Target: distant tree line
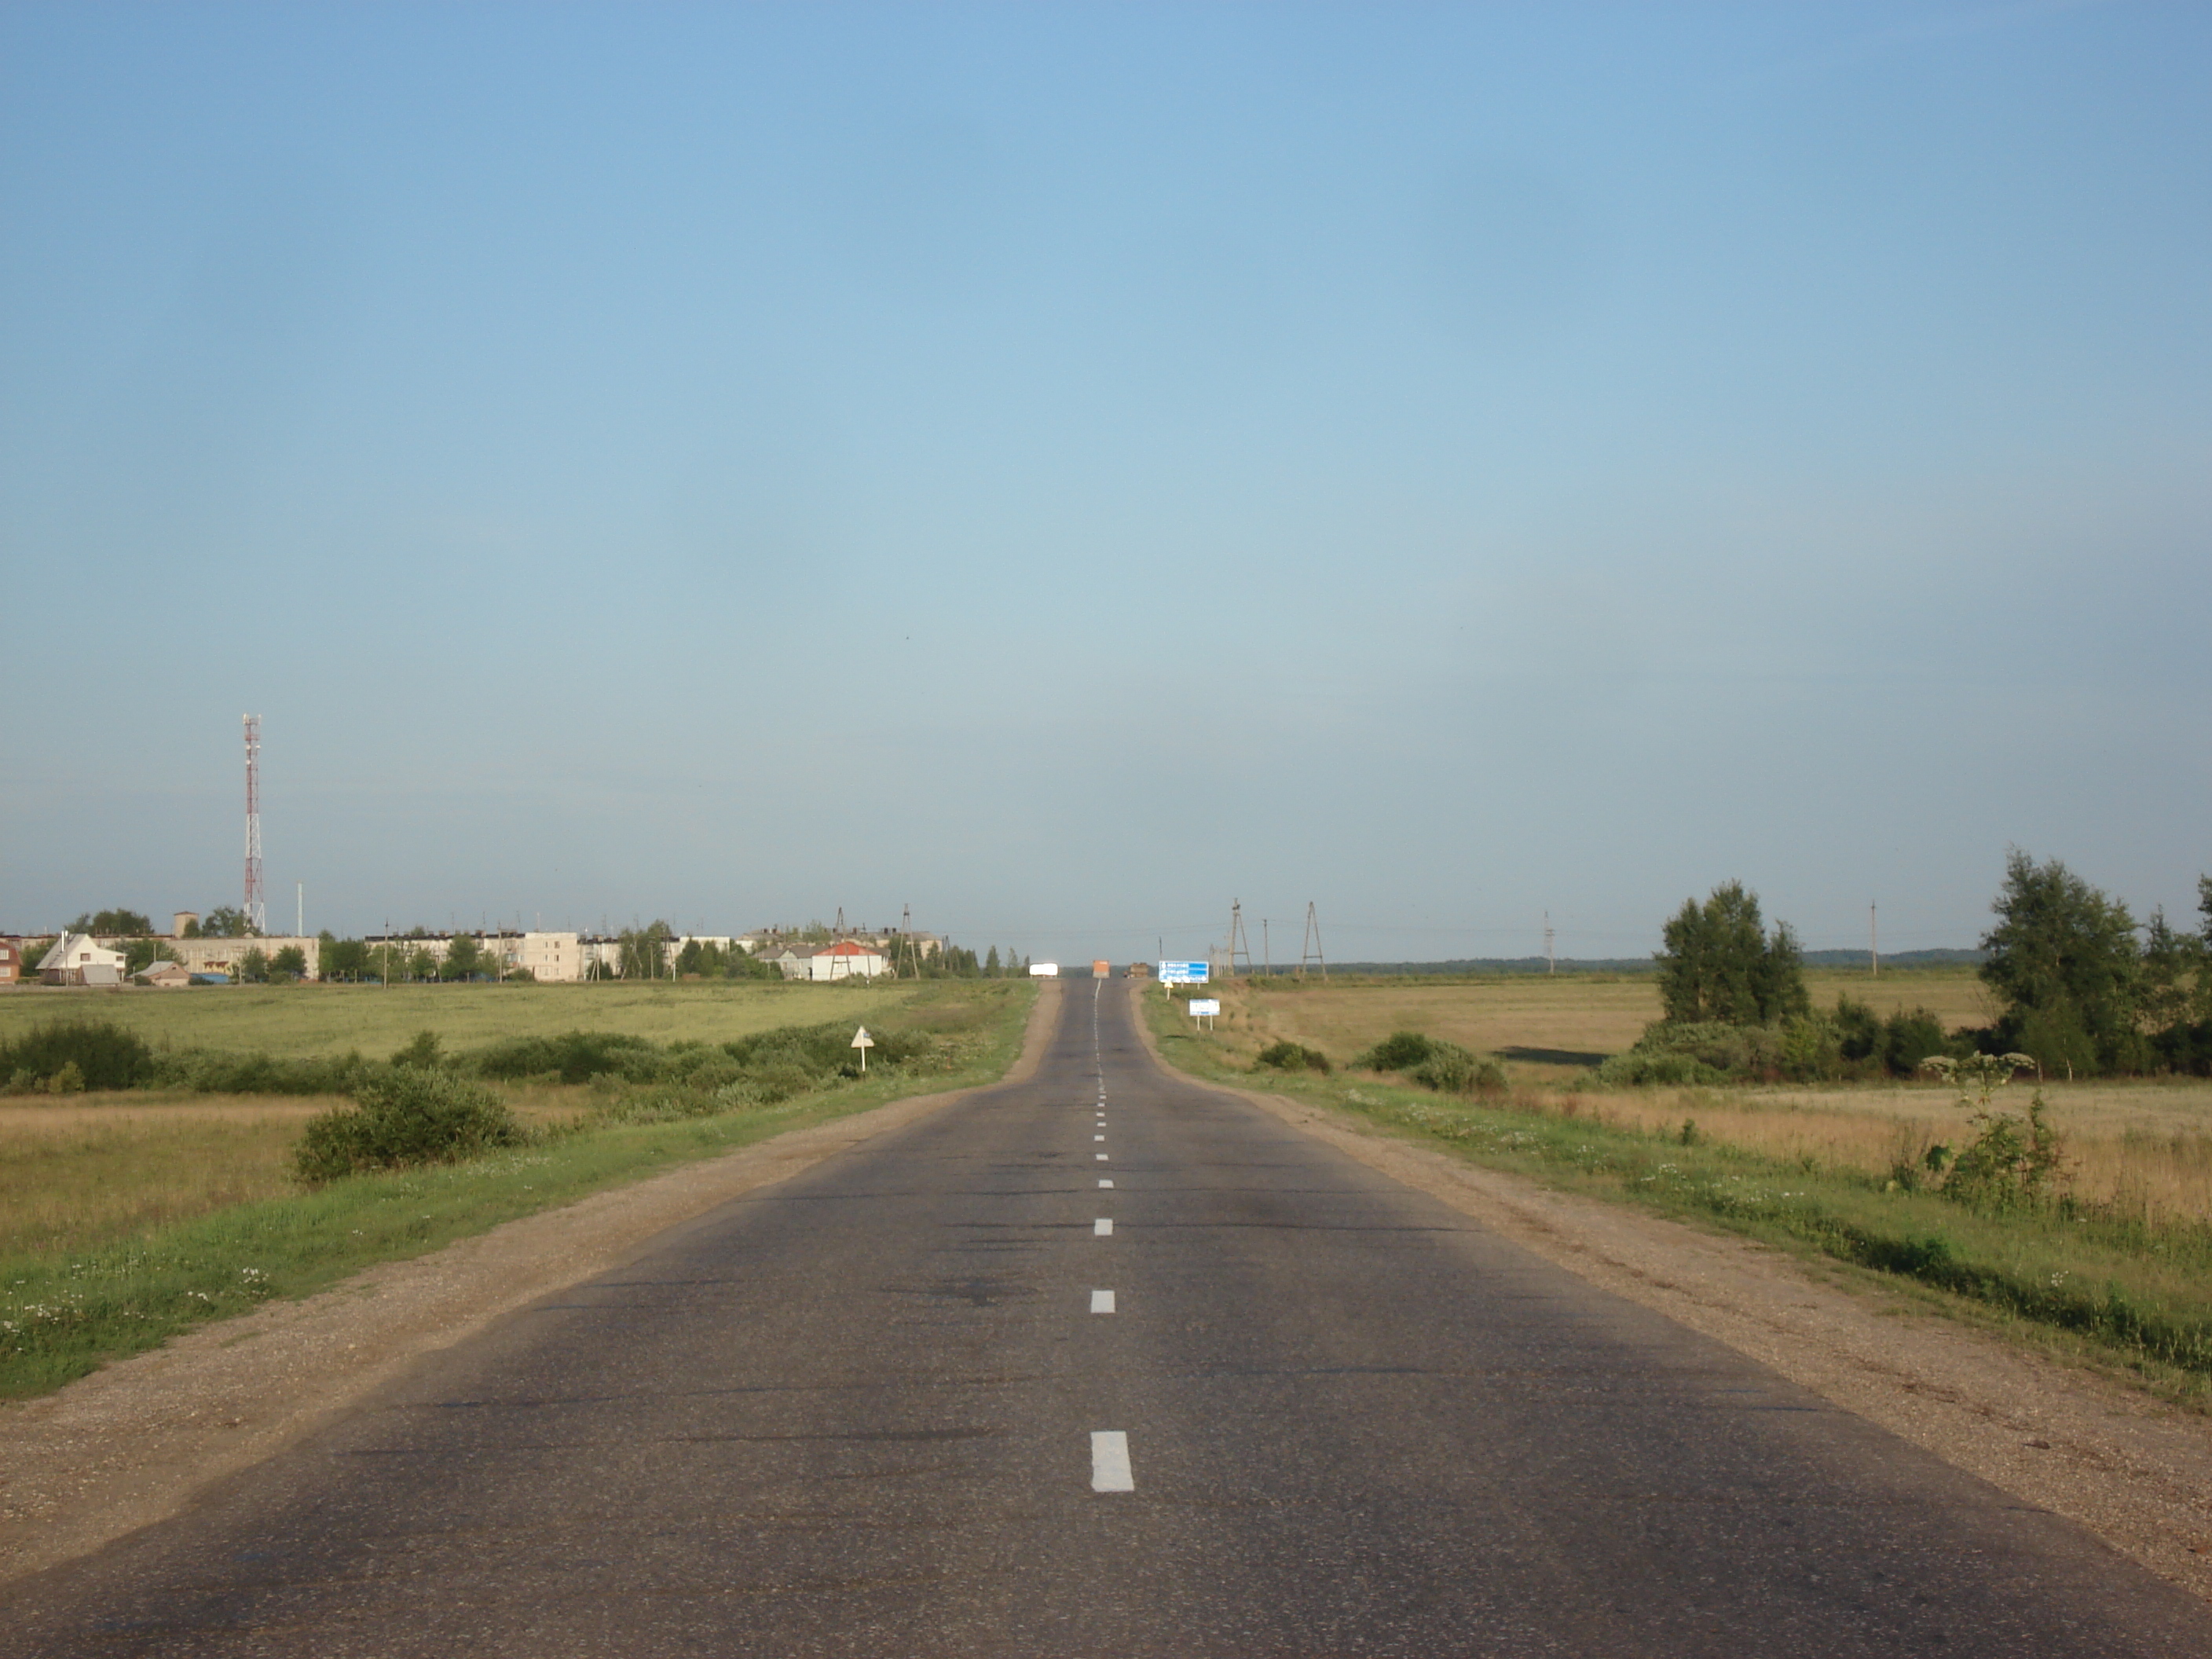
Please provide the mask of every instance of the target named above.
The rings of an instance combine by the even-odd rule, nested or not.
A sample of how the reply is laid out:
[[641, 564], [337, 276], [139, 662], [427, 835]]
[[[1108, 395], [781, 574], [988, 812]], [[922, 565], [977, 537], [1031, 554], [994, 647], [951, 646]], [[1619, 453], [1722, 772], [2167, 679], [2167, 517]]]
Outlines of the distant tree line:
[[2014, 848], [1991, 909], [1997, 921], [1979, 943], [1984, 957], [1978, 971], [2002, 1011], [1992, 1024], [1946, 1032], [1935, 1014], [1916, 1007], [1882, 1016], [1844, 994], [1832, 1011], [1814, 1009], [1804, 982], [1803, 952], [1787, 923], [1765, 927], [1757, 896], [1734, 881], [1716, 888], [1703, 903], [1691, 899], [1666, 925], [1656, 962], [1663, 1016], [1630, 1053], [1607, 1063], [1615, 1081], [1693, 1082], [1726, 1075], [1806, 1079], [1912, 1073], [1931, 1055], [2030, 1054], [2047, 1076], [2089, 1076], [2166, 1071], [2212, 1073], [2212, 878], [2199, 878], [2199, 926], [2184, 933], [2155, 911], [2146, 923], [2055, 860], [2040, 862]]

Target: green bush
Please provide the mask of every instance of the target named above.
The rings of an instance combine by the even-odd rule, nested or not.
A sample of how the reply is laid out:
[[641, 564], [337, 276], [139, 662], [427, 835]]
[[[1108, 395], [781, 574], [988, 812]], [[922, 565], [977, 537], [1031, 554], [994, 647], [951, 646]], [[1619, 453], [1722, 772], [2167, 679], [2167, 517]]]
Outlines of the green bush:
[[660, 1053], [647, 1039], [623, 1034], [574, 1030], [559, 1036], [515, 1038], [475, 1052], [469, 1063], [482, 1076], [498, 1079], [551, 1078], [566, 1084], [581, 1084], [606, 1074], [634, 1081], [649, 1081], [657, 1077], [660, 1065]]
[[1927, 1057], [1948, 1052], [1950, 1046], [1940, 1019], [1927, 1009], [1917, 1006], [1909, 1010], [1900, 1009], [1892, 1013], [1883, 1025], [1881, 1057], [1888, 1072], [1894, 1076], [1912, 1076]]
[[361, 1086], [353, 1106], [321, 1114], [308, 1122], [294, 1155], [301, 1178], [315, 1184], [369, 1170], [459, 1162], [495, 1150], [522, 1144], [526, 1134], [505, 1105], [484, 1086], [446, 1071], [402, 1065]]
[[1506, 1081], [1503, 1069], [1494, 1061], [1451, 1042], [1409, 1030], [1400, 1030], [1354, 1059], [1352, 1065], [1371, 1070], [1400, 1072], [1409, 1080], [1439, 1092], [1465, 1094], [1504, 1088]]
[[1255, 1057], [1255, 1066], [1283, 1071], [1310, 1070], [1326, 1075], [1330, 1070], [1330, 1065], [1324, 1053], [1287, 1040], [1279, 1041], [1260, 1051]]
[[1683, 1086], [1715, 1085], [1727, 1080], [1724, 1073], [1687, 1053], [1647, 1051], [1638, 1048], [1609, 1057], [1595, 1069], [1595, 1080], [1609, 1086]]
[[1407, 1072], [1430, 1058], [1433, 1041], [1419, 1032], [1401, 1030], [1354, 1059], [1353, 1066], [1377, 1072]]
[[149, 1086], [212, 1093], [307, 1095], [355, 1092], [383, 1068], [352, 1052], [339, 1056], [276, 1057], [259, 1052], [237, 1054], [195, 1048], [160, 1054], [143, 1081]]
[[1464, 1095], [1504, 1089], [1506, 1080], [1503, 1069], [1496, 1062], [1450, 1042], [1431, 1039], [1427, 1058], [1405, 1073], [1407, 1079], [1439, 1092]]
[[0, 1077], [9, 1078], [11, 1088], [27, 1090], [48, 1086], [72, 1066], [76, 1088], [126, 1090], [149, 1079], [155, 1067], [154, 1052], [139, 1036], [112, 1021], [56, 1021], [34, 1027], [11, 1042], [0, 1043]]

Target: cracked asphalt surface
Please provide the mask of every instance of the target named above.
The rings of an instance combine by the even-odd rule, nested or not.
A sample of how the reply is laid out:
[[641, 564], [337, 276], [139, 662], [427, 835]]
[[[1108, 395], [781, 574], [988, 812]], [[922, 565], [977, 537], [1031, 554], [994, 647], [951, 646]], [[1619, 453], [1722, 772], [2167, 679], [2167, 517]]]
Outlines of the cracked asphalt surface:
[[[623, 1269], [573, 1286], [421, 1364], [349, 1418], [211, 1491], [182, 1514], [0, 1594], [4, 1647], [16, 1655], [2212, 1655], [2212, 1613], [2071, 1524], [2027, 1506], [1704, 1337], [1605, 1292], [1238, 1100], [1163, 1073], [1141, 1048], [1121, 984], [1076, 983], [1038, 1073], [880, 1137], [666, 1234]], [[1097, 1435], [1126, 1434], [1130, 1490], [1095, 1490]]]

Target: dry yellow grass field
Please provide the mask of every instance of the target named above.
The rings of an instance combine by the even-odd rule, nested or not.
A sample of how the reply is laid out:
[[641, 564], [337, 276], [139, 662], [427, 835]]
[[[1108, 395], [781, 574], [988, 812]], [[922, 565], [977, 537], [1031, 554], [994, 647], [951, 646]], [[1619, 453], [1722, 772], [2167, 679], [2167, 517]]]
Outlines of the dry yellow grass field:
[[[0, 1098], [0, 1254], [90, 1249], [144, 1230], [237, 1203], [294, 1192], [291, 1152], [307, 1118], [346, 1103], [335, 1097], [213, 1097], [125, 1091]], [[518, 1116], [532, 1125], [576, 1116], [588, 1090], [528, 1084], [505, 1091]]]
[[[1218, 987], [1224, 1010], [1213, 1039], [1231, 1062], [1249, 1066], [1260, 1048], [1285, 1038], [1321, 1049], [1338, 1066], [1395, 1030], [1413, 1030], [1500, 1056], [1528, 1107], [1656, 1132], [1678, 1131], [1687, 1118], [1708, 1138], [1781, 1158], [1884, 1175], [1899, 1158], [1917, 1158], [1931, 1143], [1957, 1146], [1971, 1133], [1953, 1092], [1935, 1083], [1709, 1089], [1596, 1090], [1582, 1085], [1589, 1064], [1627, 1048], [1660, 1010], [1650, 979], [1572, 975], [1427, 984], [1414, 979], [1260, 988], [1242, 981]], [[2045, 1083], [2042, 1095], [2065, 1141], [2072, 1189], [2082, 1198], [2141, 1208], [2152, 1216], [2212, 1218], [2212, 1082], [2191, 1079]], [[1815, 1006], [1832, 1007], [1839, 991], [1885, 1013], [1898, 1006], [1928, 1006], [1948, 1027], [1986, 1023], [1995, 1013], [1971, 969], [1883, 974], [1808, 973]], [[2024, 1111], [2033, 1085], [2022, 1082], [2000, 1094], [2004, 1109]]]

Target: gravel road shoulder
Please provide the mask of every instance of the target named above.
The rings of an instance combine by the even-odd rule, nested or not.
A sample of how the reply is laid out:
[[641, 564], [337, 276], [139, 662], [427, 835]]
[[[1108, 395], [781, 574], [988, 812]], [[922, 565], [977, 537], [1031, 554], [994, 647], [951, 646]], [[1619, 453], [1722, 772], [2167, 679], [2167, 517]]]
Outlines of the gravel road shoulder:
[[[258, 1462], [337, 1416], [427, 1353], [454, 1345], [501, 1316], [565, 1286], [617, 1267], [660, 1234], [749, 1191], [788, 1178], [854, 1145], [915, 1121], [977, 1091], [915, 1097], [806, 1128], [507, 1224], [423, 1257], [379, 1266], [320, 1294], [201, 1328], [152, 1351], [112, 1364], [48, 1396], [0, 1408], [0, 1583], [52, 1566], [175, 1513], [206, 1485]], [[1024, 1081], [1041, 1062], [1061, 1000], [1058, 981], [1044, 981], [1030, 1018], [1019, 1060], [1001, 1082]]]
[[[1432, 1196], [1577, 1276], [1711, 1337], [2030, 1504], [2072, 1520], [2173, 1583], [2212, 1601], [2212, 1423], [2100, 1376], [2021, 1350], [1909, 1302], [1826, 1281], [1793, 1257], [1759, 1244], [1489, 1170], [1303, 1102], [1188, 1079], [1247, 1100], [1382, 1173]], [[1134, 1022], [1152, 1056], [1170, 1071], [1139, 1011]]]

